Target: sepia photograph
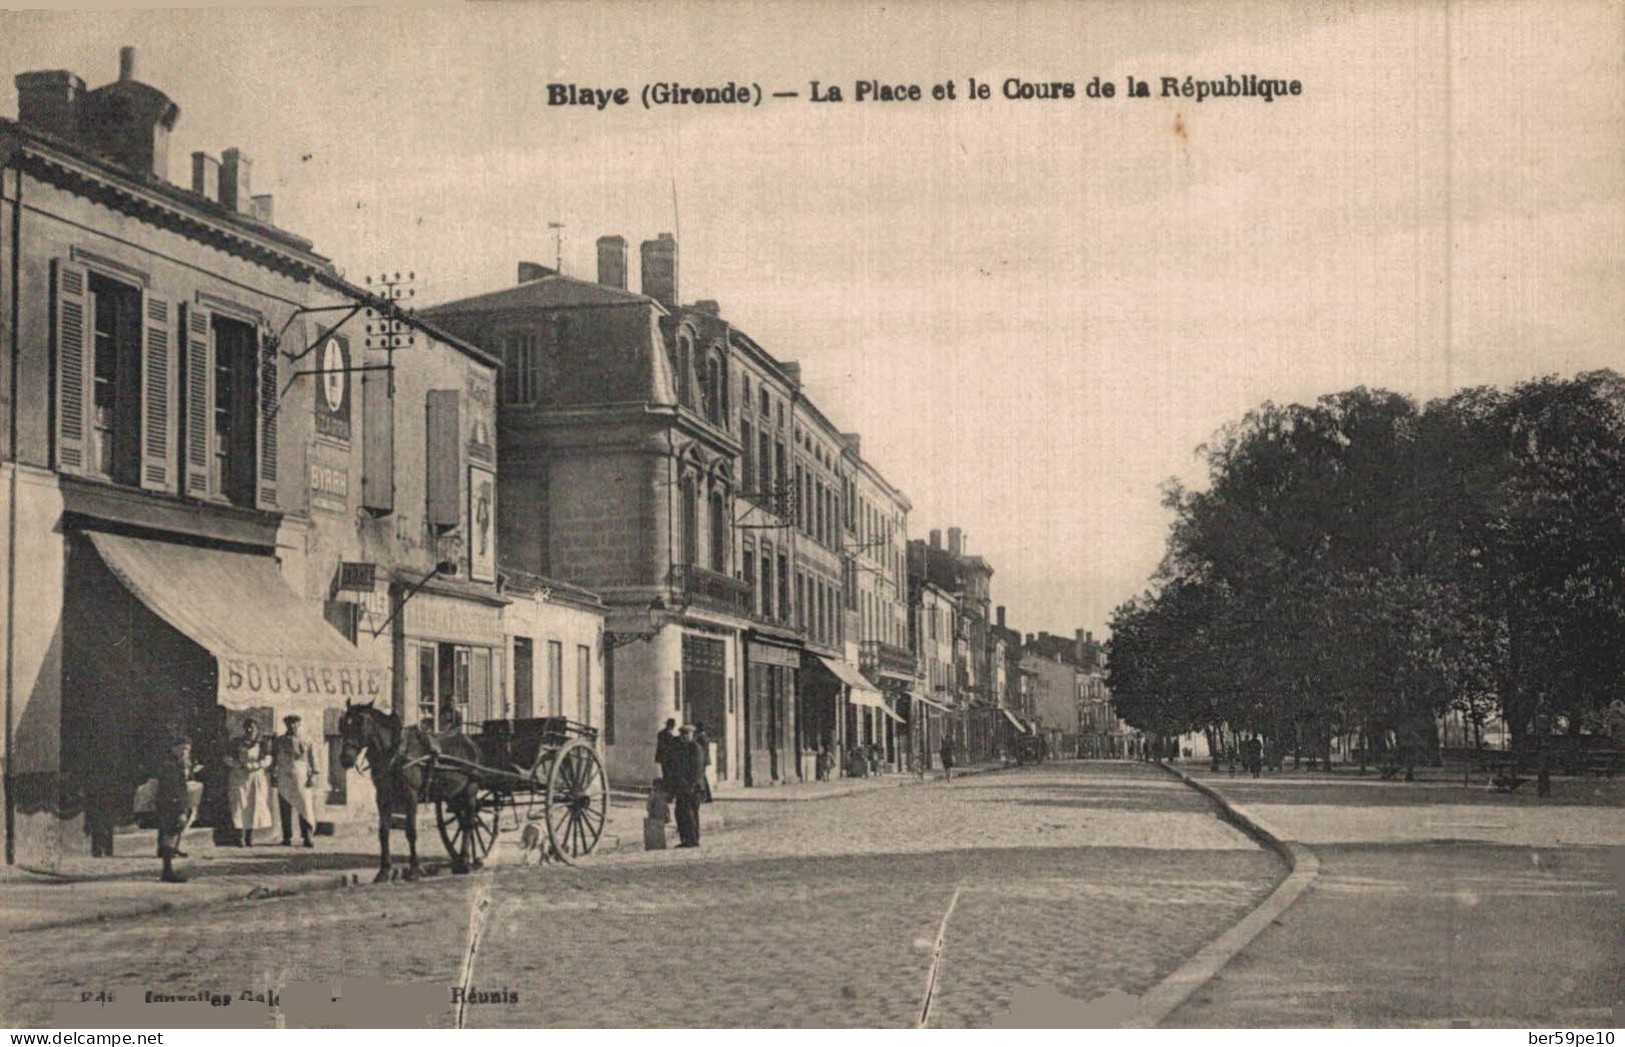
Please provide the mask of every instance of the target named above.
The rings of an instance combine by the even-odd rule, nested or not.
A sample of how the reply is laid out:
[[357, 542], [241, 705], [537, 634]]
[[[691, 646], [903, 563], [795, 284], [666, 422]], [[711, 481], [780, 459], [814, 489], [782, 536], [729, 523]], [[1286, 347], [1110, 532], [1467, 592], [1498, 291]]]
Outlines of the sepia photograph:
[[0, 1028], [56, 1032], [11, 1043], [202, 1044], [198, 1030], [1108, 1029], [1109, 1042], [1292, 1030], [1506, 1030], [1497, 1042], [1606, 1047], [1625, 1018], [1625, 13], [1621, 0], [1113, 0], [292, 4], [203, 2], [188, 8], [0, 8], [0, 682], [3, 703]]

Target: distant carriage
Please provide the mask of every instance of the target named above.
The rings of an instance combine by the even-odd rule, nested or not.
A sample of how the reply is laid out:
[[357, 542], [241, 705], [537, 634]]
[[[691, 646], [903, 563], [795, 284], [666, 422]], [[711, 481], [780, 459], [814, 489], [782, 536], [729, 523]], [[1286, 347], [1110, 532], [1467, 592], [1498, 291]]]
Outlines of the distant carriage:
[[1015, 746], [1015, 753], [1018, 765], [1042, 762], [1046, 756], [1046, 747], [1044, 737], [1038, 734], [1023, 734], [1016, 739]]

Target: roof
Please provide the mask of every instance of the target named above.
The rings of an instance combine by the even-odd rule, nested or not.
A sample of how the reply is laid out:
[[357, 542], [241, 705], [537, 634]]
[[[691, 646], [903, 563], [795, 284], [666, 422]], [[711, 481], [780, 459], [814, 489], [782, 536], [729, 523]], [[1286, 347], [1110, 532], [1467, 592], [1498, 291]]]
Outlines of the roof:
[[424, 314], [439, 315], [489, 312], [535, 308], [567, 308], [622, 305], [632, 303], [641, 303], [662, 309], [655, 300], [640, 294], [555, 273], [499, 290], [435, 305], [422, 310]]

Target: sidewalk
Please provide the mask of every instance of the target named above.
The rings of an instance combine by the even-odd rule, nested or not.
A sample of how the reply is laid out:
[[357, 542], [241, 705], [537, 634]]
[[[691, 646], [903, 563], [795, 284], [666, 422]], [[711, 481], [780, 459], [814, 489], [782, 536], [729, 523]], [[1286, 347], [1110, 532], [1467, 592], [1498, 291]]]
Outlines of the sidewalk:
[[[150, 831], [118, 834], [113, 858], [98, 859], [82, 854], [63, 857], [54, 871], [0, 866], [0, 929], [10, 933], [144, 915], [182, 906], [192, 908], [226, 902], [288, 896], [370, 883], [378, 869], [378, 834], [373, 821], [337, 824], [334, 835], [316, 837], [315, 849], [283, 848], [272, 832], [250, 849], [216, 846], [210, 829], [190, 829], [181, 844], [189, 857], [177, 860], [175, 867], [189, 878], [188, 884], [158, 882], [161, 863], [154, 853], [156, 834]], [[597, 854], [642, 848], [642, 808], [612, 802]], [[418, 811], [418, 850], [421, 868], [427, 875], [447, 875], [451, 865], [429, 807]], [[487, 862], [495, 866], [518, 860], [518, 832], [504, 831]], [[390, 841], [393, 868], [404, 873], [408, 851], [404, 832], [394, 831]], [[706, 827], [721, 829], [720, 817]]]
[[[943, 772], [939, 769], [924, 774], [894, 772], [864, 778], [843, 778], [827, 781], [803, 782], [716, 791], [715, 803], [778, 803], [815, 801], [870, 792], [887, 788], [926, 784], [943, 781]], [[954, 778], [988, 773], [1016, 766], [993, 762], [954, 768]]]
[[1625, 965], [1618, 943], [1618, 899], [1625, 885], [1619, 842], [1625, 839], [1625, 792], [1617, 782], [1594, 779], [1555, 779], [1551, 798], [1501, 793], [1444, 781], [1407, 783], [1344, 777], [1307, 781], [1304, 775], [1236, 776], [1210, 772], [1204, 763], [1180, 765], [1185, 772], [1218, 793], [1234, 810], [1284, 840], [1308, 846], [1319, 859], [1319, 875], [1303, 895], [1163, 1023], [1173, 1027], [1463, 1027], [1594, 1026], [1611, 1024]]

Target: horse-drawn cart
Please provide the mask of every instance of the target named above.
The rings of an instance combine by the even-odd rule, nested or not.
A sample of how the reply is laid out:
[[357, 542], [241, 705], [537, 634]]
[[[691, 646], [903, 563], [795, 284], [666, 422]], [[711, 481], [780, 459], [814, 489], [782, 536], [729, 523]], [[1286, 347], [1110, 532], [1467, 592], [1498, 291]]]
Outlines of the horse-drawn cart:
[[403, 727], [398, 717], [367, 705], [347, 706], [340, 724], [343, 746], [341, 761], [347, 768], [365, 762], [379, 798], [380, 880], [390, 876], [388, 833], [398, 817], [411, 851], [409, 878], [417, 877], [416, 804], [433, 802], [438, 831], [457, 872], [480, 866], [502, 832], [534, 826], [547, 856], [567, 860], [591, 854], [603, 836], [608, 810], [608, 781], [596, 747], [597, 729], [562, 717], [487, 721], [472, 730], [436, 734], [417, 727]]
[[466, 834], [472, 855], [480, 861], [489, 853], [502, 829], [517, 831], [532, 822], [541, 822], [553, 855], [573, 859], [593, 852], [601, 838], [607, 815], [608, 798], [607, 779], [595, 746], [597, 730], [561, 717], [486, 721], [467, 737], [479, 748], [479, 760], [470, 761], [442, 751], [433, 758], [432, 768], [465, 771], [476, 785], [470, 816], [460, 819], [450, 800], [435, 799], [435, 814], [440, 836], [450, 856], [461, 856]]

